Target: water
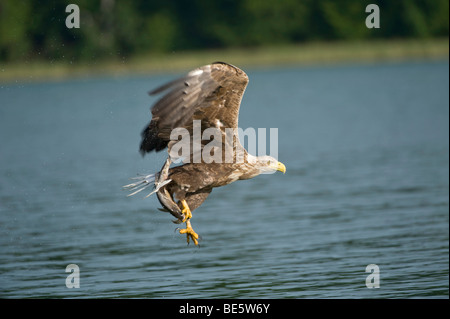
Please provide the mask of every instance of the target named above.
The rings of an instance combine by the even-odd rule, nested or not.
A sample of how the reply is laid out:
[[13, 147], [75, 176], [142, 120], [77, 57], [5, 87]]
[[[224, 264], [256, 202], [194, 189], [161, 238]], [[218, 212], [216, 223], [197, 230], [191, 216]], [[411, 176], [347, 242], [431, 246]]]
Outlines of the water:
[[[0, 298], [38, 297], [203, 298], [405, 298], [418, 297], [449, 298], [449, 64], [445, 62], [426, 62], [284, 69], [247, 70], [250, 80], [240, 117], [240, 127], [279, 128], [279, 158], [287, 167], [287, 174], [266, 175], [217, 189], [194, 214], [192, 226], [203, 237], [200, 248], [186, 245], [185, 236], [176, 234], [171, 215], [157, 211], [157, 198], [127, 197], [120, 187], [137, 173], [153, 172], [161, 167], [165, 154], [153, 154], [142, 159], [138, 153], [139, 133], [149, 119], [149, 106], [156, 100], [147, 96], [146, 92], [174, 76], [104, 78], [51, 83], [3, 85], [0, 90]], [[73, 263], [80, 267], [80, 289], [66, 289], [66, 266]], [[365, 267], [374, 263], [380, 268], [380, 289], [367, 289]]]

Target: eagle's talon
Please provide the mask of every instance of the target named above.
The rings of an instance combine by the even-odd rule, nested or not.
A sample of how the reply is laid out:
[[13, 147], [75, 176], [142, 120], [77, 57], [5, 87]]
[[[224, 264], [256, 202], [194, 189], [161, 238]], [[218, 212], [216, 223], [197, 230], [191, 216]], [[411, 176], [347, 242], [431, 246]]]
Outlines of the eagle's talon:
[[186, 233], [187, 235], [187, 241], [188, 245], [190, 242], [190, 240], [191, 238], [196, 246], [198, 245], [198, 240], [199, 236], [192, 230], [191, 231], [186, 229], [182, 229], [178, 231], [182, 234]]
[[187, 236], [187, 241], [188, 245], [190, 243], [190, 239], [192, 239], [195, 245], [197, 246], [198, 244], [199, 235], [194, 231], [191, 225], [189, 220], [187, 220], [186, 223], [186, 227], [185, 229], [181, 229], [177, 228], [178, 229], [180, 234], [186, 234]]
[[183, 213], [182, 212], [183, 218], [181, 221], [181, 222], [185, 222], [189, 219], [192, 218], [192, 214], [189, 212], [189, 214]]

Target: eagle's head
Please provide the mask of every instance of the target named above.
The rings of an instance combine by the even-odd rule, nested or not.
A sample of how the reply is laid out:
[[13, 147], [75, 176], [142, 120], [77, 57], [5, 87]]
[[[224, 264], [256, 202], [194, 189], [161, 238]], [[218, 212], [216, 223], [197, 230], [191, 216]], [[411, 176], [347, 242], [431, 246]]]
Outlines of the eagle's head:
[[269, 174], [277, 172], [275, 171], [280, 171], [284, 174], [286, 172], [286, 168], [285, 165], [273, 157], [269, 156], [259, 156], [257, 157], [253, 157], [253, 161], [254, 161], [253, 165], [257, 168], [259, 169], [259, 173], [262, 174]]

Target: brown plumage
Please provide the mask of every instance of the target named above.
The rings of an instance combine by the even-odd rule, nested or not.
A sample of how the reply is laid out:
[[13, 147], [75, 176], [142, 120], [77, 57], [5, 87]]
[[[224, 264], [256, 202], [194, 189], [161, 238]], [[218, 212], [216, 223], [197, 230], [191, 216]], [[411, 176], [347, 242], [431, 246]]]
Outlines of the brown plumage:
[[[217, 62], [196, 69], [190, 72], [186, 76], [166, 84], [150, 92], [151, 95], [167, 92], [162, 98], [155, 103], [151, 110], [152, 118], [148, 126], [143, 130], [140, 150], [143, 155], [152, 151], [160, 151], [168, 147], [169, 156], [165, 164], [159, 173], [142, 177], [139, 181], [126, 186], [134, 191], [132, 195], [142, 190], [149, 185], [154, 184], [155, 191], [163, 208], [177, 218], [177, 222], [186, 222], [187, 228], [179, 232], [184, 233], [197, 244], [198, 235], [194, 232], [190, 224], [191, 212], [197, 208], [203, 203], [214, 188], [226, 185], [237, 180], [248, 179], [256, 176], [263, 172], [281, 171], [285, 172], [285, 166], [270, 156], [255, 157], [247, 153], [240, 143], [235, 134], [230, 141], [226, 139], [226, 128], [237, 129], [240, 104], [248, 81], [247, 75], [237, 67], [221, 62]], [[208, 128], [215, 128], [223, 138], [220, 146], [222, 153], [222, 161], [209, 163], [201, 156], [200, 161], [196, 161], [196, 154], [203, 151], [209, 140], [202, 140], [199, 149], [195, 150], [192, 139], [194, 135], [194, 120], [201, 124], [201, 133]], [[182, 128], [189, 132], [190, 140], [190, 150], [189, 157], [184, 159], [185, 164], [171, 168], [172, 148], [179, 140], [170, 140], [170, 133], [177, 128]], [[232, 149], [232, 161], [227, 161], [225, 157], [227, 147]], [[237, 161], [237, 154], [243, 154], [243, 161]]]

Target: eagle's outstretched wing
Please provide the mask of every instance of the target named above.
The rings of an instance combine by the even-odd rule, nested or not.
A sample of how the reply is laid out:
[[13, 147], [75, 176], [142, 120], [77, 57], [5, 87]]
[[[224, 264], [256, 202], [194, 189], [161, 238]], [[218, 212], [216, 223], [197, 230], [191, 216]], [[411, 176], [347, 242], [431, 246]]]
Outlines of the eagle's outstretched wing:
[[142, 133], [142, 139], [140, 150], [142, 154], [153, 151], [159, 151], [165, 149], [169, 144], [171, 131], [176, 128], [186, 128], [192, 136], [193, 120], [201, 120], [202, 132], [205, 128], [216, 127], [223, 132], [225, 128], [237, 128], [240, 103], [248, 82], [248, 77], [241, 69], [221, 61], [195, 69], [183, 77], [168, 83], [148, 93], [152, 95], [168, 91], [152, 108], [152, 120]]

